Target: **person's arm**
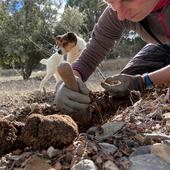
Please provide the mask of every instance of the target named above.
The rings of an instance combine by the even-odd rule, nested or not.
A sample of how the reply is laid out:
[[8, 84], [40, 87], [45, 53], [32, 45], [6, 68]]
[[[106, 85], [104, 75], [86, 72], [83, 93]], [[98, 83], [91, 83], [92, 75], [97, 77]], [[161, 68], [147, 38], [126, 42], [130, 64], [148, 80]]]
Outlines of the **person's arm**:
[[156, 85], [161, 85], [165, 84], [170, 85], [170, 65], [167, 66], [161, 69], [147, 74], [139, 75], [133, 75], [121, 74], [115, 75], [111, 77], [108, 77], [105, 81], [101, 83], [102, 87], [107, 91], [111, 92], [113, 96], [125, 96], [129, 95], [131, 90], [142, 91], [146, 89], [149, 89]]
[[111, 8], [107, 7], [99, 19], [93, 30], [91, 37], [85, 49], [80, 56], [72, 65], [73, 70], [76, 70], [81, 76], [83, 81], [86, 81], [90, 75], [94, 72], [96, 68], [104, 58], [110, 50], [114, 46], [115, 42], [115, 41], [119, 40], [125, 28], [124, 24], [118, 20], [115, 12]]
[[79, 112], [83, 112], [89, 105], [90, 101], [89, 93], [89, 89], [88, 89], [83, 81], [86, 81], [91, 74], [96, 68], [100, 62], [101, 62], [112, 47], [114, 46], [115, 40], [119, 40], [123, 31], [124, 27], [122, 23], [120, 23], [116, 17], [115, 13], [111, 8], [107, 8], [104, 12], [95, 26], [94, 30], [92, 34], [92, 37], [87, 45], [85, 49], [81, 54], [78, 60], [74, 61], [76, 62], [72, 64], [73, 71], [75, 76], [79, 76], [75, 78], [77, 82], [79, 87], [79, 91], [77, 92], [74, 91], [68, 88], [65, 84], [66, 83], [61, 83], [57, 86], [56, 90], [55, 101], [54, 102], [60, 111], [73, 112], [73, 113], [77, 111]]
[[169, 84], [170, 84], [170, 65], [167, 66], [159, 70], [149, 73], [148, 75], [152, 81], [153, 83], [153, 85]]

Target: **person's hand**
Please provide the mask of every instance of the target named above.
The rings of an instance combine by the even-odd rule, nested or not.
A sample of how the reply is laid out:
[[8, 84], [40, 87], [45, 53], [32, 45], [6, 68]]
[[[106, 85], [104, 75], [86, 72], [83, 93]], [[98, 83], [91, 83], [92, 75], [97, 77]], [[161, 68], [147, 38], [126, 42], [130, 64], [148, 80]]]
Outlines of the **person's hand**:
[[63, 82], [58, 85], [57, 84], [56, 94], [54, 102], [57, 106], [60, 111], [72, 113], [75, 112], [81, 112], [85, 111], [88, 107], [90, 102], [89, 93], [89, 91], [85, 84], [80, 78], [76, 77], [76, 80], [78, 84], [79, 90], [79, 92], [76, 92], [72, 90], [67, 87], [66, 86], [64, 82]]
[[117, 97], [121, 96], [125, 96], [129, 95], [131, 90], [142, 91], [144, 88], [144, 83], [142, 77], [139, 75], [134, 75], [136, 76], [124, 74], [120, 74], [118, 75], [114, 75], [116, 76], [106, 78], [106, 80], [105, 81], [101, 83], [101, 86], [107, 91], [111, 93], [112, 93], [113, 96], [117, 96]]

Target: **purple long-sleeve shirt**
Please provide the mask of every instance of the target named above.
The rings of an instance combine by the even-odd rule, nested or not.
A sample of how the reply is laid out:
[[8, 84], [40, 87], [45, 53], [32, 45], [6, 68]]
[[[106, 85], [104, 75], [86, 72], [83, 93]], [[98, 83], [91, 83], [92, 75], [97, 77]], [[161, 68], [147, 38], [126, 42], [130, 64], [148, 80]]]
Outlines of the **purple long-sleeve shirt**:
[[[72, 68], [80, 73], [82, 77], [83, 81], [86, 81], [90, 75], [94, 72], [96, 68], [104, 58], [111, 49], [112, 48], [113, 48], [116, 41], [119, 41], [124, 31], [128, 31], [132, 30], [138, 33], [144, 41], [156, 44], [158, 44], [153, 37], [146, 32], [146, 31], [139, 22], [134, 22], [126, 20], [122, 21], [119, 21], [117, 17], [116, 12], [114, 11], [109, 7], [107, 7], [99, 19], [93, 30], [92, 35], [85, 49], [77, 60], [73, 63]], [[170, 44], [170, 37], [167, 36], [168, 32], [170, 32], [170, 1], [169, 4], [161, 10], [163, 21], [164, 22], [160, 21], [160, 12], [155, 12], [151, 13], [148, 17], [148, 23], [152, 31], [161, 42], [165, 44]]]

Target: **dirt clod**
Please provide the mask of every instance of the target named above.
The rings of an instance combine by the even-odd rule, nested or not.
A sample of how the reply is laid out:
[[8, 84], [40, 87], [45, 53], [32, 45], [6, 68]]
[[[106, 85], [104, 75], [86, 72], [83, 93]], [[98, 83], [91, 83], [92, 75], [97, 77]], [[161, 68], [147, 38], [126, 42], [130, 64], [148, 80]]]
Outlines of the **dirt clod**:
[[17, 138], [16, 134], [17, 130], [16, 129], [11, 122], [10, 122], [6, 120], [1, 119], [0, 122], [0, 147], [1, 145], [0, 150], [0, 155], [5, 153], [5, 152], [9, 151], [12, 145], [16, 139]]
[[21, 136], [22, 141], [28, 146], [30, 146], [34, 149], [46, 149], [51, 146], [55, 146], [59, 144], [66, 144], [64, 145], [71, 143], [78, 134], [78, 129], [76, 124], [71, 117], [70, 117], [66, 115], [57, 115], [57, 114], [45, 116], [37, 114], [32, 114], [27, 120], [24, 128], [22, 129]]

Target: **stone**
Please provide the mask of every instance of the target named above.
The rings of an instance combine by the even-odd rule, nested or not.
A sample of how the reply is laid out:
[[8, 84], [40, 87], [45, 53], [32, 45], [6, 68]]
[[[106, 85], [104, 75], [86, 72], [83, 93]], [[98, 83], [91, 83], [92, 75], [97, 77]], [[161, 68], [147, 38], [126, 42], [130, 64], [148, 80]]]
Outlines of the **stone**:
[[100, 131], [96, 131], [96, 138], [100, 140], [100, 139], [104, 139], [109, 137], [111, 136], [122, 128], [125, 124], [125, 122], [119, 121], [112, 121], [114, 122], [109, 122], [102, 125], [101, 128], [102, 132]]
[[50, 165], [49, 165], [46, 159], [39, 157], [35, 155], [31, 156], [30, 158], [26, 160], [26, 164], [25, 165], [24, 170], [56, 170]]
[[167, 120], [166, 123], [166, 129], [169, 133], [170, 131], [170, 120]]
[[92, 160], [87, 159], [83, 159], [85, 160], [82, 160], [76, 164], [70, 169], [72, 170], [98, 170], [98, 169]]
[[163, 118], [166, 120], [170, 120], [170, 112], [165, 113], [163, 114]]
[[151, 147], [151, 153], [152, 153], [168, 163], [169, 165], [170, 163], [170, 146], [169, 146], [165, 144], [156, 144], [152, 146]]
[[56, 169], [54, 170], [62, 170], [62, 166], [60, 162], [59, 161], [55, 162], [56, 163], [52, 166]]
[[104, 161], [103, 168], [105, 170], [119, 170], [119, 169], [115, 163], [110, 160], [109, 160], [105, 162]]
[[59, 152], [59, 150], [54, 148], [55, 147], [50, 146], [47, 150], [47, 156], [48, 154], [49, 158], [52, 158], [56, 156]]
[[166, 163], [166, 162], [162, 160], [158, 157], [153, 154], [143, 154], [145, 155], [140, 155], [133, 157], [130, 158], [131, 164], [129, 168], [129, 170], [168, 170], [170, 169], [170, 165]]
[[98, 143], [100, 147], [101, 150], [100, 151], [101, 153], [107, 155], [114, 154], [117, 150], [118, 149], [115, 145], [107, 143]]
[[137, 148], [136, 149], [135, 151], [131, 153], [130, 157], [132, 157], [145, 154], [150, 154], [150, 146], [152, 145], [144, 145], [146, 146], [141, 146]]

